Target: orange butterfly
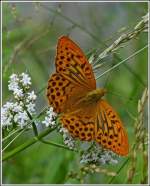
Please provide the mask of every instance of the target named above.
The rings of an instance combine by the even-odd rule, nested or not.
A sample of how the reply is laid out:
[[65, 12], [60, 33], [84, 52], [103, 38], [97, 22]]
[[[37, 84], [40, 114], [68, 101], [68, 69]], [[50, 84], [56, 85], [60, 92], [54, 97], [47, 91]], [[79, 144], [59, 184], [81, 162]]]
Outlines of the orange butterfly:
[[123, 156], [128, 154], [129, 147], [127, 134], [119, 117], [112, 107], [102, 98], [106, 92], [106, 90], [101, 88], [96, 90], [96, 81], [93, 73], [92, 68], [84, 54], [80, 48], [70, 39], [66, 36], [62, 36], [58, 41], [56, 59], [55, 66], [56, 64], [56, 72], [50, 78], [48, 82], [47, 92], [47, 96], [50, 104], [54, 109], [58, 113], [62, 113], [60, 116], [60, 120], [63, 126], [63, 127], [67, 128], [70, 133], [73, 137], [78, 138], [85, 141], [90, 141], [94, 140], [105, 148], [109, 149], [118, 154]]

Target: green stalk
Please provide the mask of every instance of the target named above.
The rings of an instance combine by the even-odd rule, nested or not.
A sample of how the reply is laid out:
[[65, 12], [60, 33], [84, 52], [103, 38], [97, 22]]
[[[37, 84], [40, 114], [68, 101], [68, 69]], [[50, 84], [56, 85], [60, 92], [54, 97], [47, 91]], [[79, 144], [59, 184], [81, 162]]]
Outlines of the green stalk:
[[[33, 131], [35, 136], [37, 137], [38, 135], [38, 130], [34, 121], [30, 124], [32, 124]], [[29, 118], [30, 118], [31, 122], [33, 119], [30, 113], [26, 110], [27, 113]]]
[[12, 157], [19, 152], [20, 152], [27, 148], [33, 144], [37, 142], [42, 138], [57, 128], [50, 129], [52, 128], [48, 128], [48, 129], [42, 132], [36, 137], [34, 137], [21, 145], [12, 150], [12, 151], [4, 153], [3, 158], [2, 156], [2, 161], [4, 161]]
[[43, 143], [55, 146], [60, 148], [67, 149], [68, 150], [77, 152], [77, 150], [68, 148], [67, 146], [59, 144], [49, 141], [41, 139], [40, 141]]

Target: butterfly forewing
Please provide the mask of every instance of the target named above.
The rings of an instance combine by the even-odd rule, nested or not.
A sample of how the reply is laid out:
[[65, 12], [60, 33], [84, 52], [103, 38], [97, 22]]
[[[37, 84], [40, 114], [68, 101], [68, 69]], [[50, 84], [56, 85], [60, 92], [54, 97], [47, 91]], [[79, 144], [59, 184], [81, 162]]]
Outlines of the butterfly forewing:
[[70, 112], [76, 109], [77, 107], [78, 99], [79, 101], [81, 97], [84, 97], [87, 91], [85, 87], [83, 90], [83, 87], [79, 86], [78, 86], [62, 76], [62, 75], [58, 73], [54, 73], [51, 77], [48, 82], [47, 93], [47, 97], [49, 101], [49, 104], [53, 107], [55, 112], [59, 113], [64, 112]]
[[68, 37], [64, 36], [59, 39], [57, 47], [56, 62], [55, 60], [56, 68], [56, 73], [54, 73], [51, 77], [48, 82], [47, 92], [47, 96], [49, 101], [49, 104], [53, 106], [55, 111], [58, 113], [63, 112], [69, 112], [73, 111], [76, 107], [76, 104], [80, 98], [85, 96], [87, 92], [88, 92], [96, 87], [96, 83], [92, 70], [91, 66], [88, 62], [86, 58], [80, 48], [71, 40]]
[[92, 69], [91, 65], [89, 64], [87, 59], [81, 49], [71, 40], [68, 37], [64, 36], [59, 39], [57, 47], [56, 64], [56, 72], [63, 74], [66, 78], [68, 77], [73, 82], [78, 82], [80, 85], [85, 86], [91, 89], [95, 89], [96, 87], [96, 83], [94, 75]]

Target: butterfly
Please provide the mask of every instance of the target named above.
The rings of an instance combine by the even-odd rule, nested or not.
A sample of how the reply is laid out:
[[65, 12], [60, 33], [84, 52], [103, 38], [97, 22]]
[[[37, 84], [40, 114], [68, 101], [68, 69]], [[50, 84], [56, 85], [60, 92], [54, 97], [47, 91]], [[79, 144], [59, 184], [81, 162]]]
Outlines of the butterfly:
[[48, 82], [47, 91], [47, 96], [49, 103], [54, 109], [55, 113], [60, 113], [60, 122], [62, 123], [63, 127], [68, 129], [69, 133], [75, 138], [85, 141], [95, 141], [103, 147], [112, 151], [119, 155], [124, 156], [128, 154], [129, 149], [127, 132], [126, 131], [121, 120], [115, 110], [108, 104], [106, 100], [102, 99], [107, 91], [103, 88], [96, 88], [96, 82], [92, 68], [91, 64], [88, 61], [82, 50], [78, 46], [75, 42], [73, 42], [68, 36], [63, 36], [58, 40], [56, 58], [55, 60], [56, 72], [52, 74]]

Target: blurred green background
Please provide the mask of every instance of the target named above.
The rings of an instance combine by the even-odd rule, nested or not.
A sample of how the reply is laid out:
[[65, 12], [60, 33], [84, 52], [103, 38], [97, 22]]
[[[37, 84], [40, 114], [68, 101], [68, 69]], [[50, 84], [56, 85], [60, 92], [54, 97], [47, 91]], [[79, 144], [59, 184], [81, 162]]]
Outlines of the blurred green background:
[[[13, 73], [20, 73], [25, 72], [29, 73], [32, 78], [32, 88], [37, 92], [42, 90], [38, 97], [36, 104], [37, 114], [44, 107], [48, 105], [45, 94], [45, 89], [42, 88], [46, 86], [50, 74], [55, 71], [54, 62], [57, 41], [60, 36], [68, 34], [83, 50], [87, 54], [95, 48], [100, 53], [118, 38], [121, 34], [132, 30], [135, 26], [147, 12], [147, 3], [137, 3], [133, 2], [129, 3], [121, 3], [117, 2], [113, 3], [102, 2], [92, 3], [83, 2], [65, 3], [56, 3], [52, 2], [46, 3], [9, 3], [3, 2], [3, 7], [2, 12], [3, 18], [2, 27], [3, 54], [2, 52], [3, 61], [2, 65], [3, 69], [3, 104], [12, 97], [7, 87], [9, 76]], [[67, 179], [67, 174], [71, 171], [79, 172], [81, 166], [79, 162], [79, 155], [73, 152], [71, 152], [51, 146], [38, 143], [29, 148], [3, 163], [3, 183], [41, 183], [80, 183], [75, 179]], [[128, 113], [137, 116], [137, 101], [141, 98], [143, 90], [147, 86], [148, 62], [146, 49], [143, 52], [129, 60], [123, 65], [104, 76], [97, 81], [97, 87], [106, 86], [110, 93], [106, 97], [120, 115], [128, 132], [130, 147], [135, 139], [133, 120]], [[142, 32], [137, 38], [130, 41], [123, 45], [123, 47], [116, 51], [117, 55], [123, 60], [147, 44], [147, 33]], [[108, 183], [110, 176], [100, 173], [85, 176], [85, 183]], [[136, 173], [132, 183], [140, 183], [142, 176], [142, 172], [141, 168], [143, 164], [142, 154], [138, 153], [138, 162], [136, 169]], [[111, 65], [118, 62], [114, 55], [110, 55], [104, 59], [105, 65], [95, 74], [96, 76], [109, 69]], [[127, 163], [125, 167], [120, 171], [119, 175], [115, 178], [113, 183], [126, 183], [129, 164]], [[8, 150], [10, 150], [27, 140], [32, 136], [32, 132], [26, 132], [14, 142]], [[119, 162], [115, 167], [112, 165], [104, 165], [103, 168], [107, 168], [111, 171], [117, 171], [121, 164], [126, 158], [120, 158]], [[47, 137], [53, 141], [62, 143], [62, 137], [54, 132]], [[147, 126], [147, 112], [145, 112], [145, 126]], [[134, 101], [128, 101], [131, 97]]]

